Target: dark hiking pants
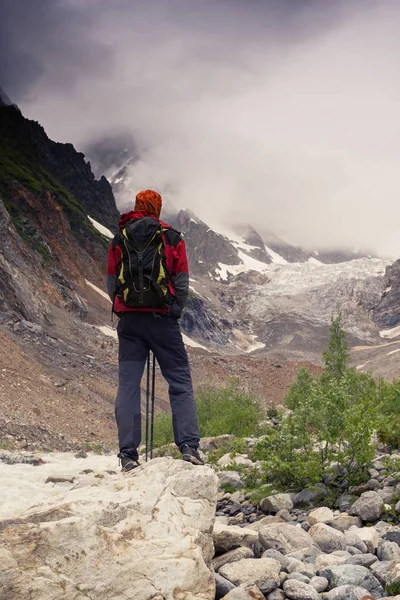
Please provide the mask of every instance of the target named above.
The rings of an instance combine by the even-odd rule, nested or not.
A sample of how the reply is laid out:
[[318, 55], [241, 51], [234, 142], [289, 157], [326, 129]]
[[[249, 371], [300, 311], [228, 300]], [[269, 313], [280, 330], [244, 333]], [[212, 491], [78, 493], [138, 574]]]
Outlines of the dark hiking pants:
[[118, 429], [120, 451], [137, 460], [138, 450], [141, 440], [141, 407], [140, 386], [149, 350], [154, 353], [162, 373], [168, 383], [175, 442], [180, 449], [184, 443], [197, 448], [199, 441], [199, 432], [188, 357], [186, 352], [177, 320], [164, 315], [155, 315], [151, 313], [129, 312], [122, 315], [117, 328], [119, 341], [119, 386], [116, 400], [115, 413]]

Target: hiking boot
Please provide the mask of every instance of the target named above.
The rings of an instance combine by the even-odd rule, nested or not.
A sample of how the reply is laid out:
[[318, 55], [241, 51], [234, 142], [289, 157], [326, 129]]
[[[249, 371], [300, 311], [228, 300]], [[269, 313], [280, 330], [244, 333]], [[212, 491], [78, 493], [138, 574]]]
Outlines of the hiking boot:
[[204, 462], [201, 457], [196, 448], [190, 446], [185, 444], [181, 447], [182, 459], [183, 460], [195, 465], [204, 465]]
[[121, 471], [124, 472], [128, 472], [139, 466], [140, 466], [139, 462], [131, 457], [123, 453], [119, 453], [118, 456], [121, 467]]

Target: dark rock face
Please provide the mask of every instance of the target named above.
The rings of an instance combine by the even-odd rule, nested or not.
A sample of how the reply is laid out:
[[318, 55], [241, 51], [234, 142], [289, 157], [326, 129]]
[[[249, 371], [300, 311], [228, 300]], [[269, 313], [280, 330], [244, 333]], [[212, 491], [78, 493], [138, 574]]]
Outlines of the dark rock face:
[[386, 290], [381, 299], [373, 311], [373, 316], [375, 321], [380, 327], [389, 329], [400, 325], [400, 260], [398, 260], [391, 266], [387, 267], [385, 277]]
[[267, 252], [263, 241], [261, 237], [252, 227], [248, 227], [243, 233], [243, 237], [244, 241], [255, 248], [248, 252], [244, 251], [252, 257], [258, 260], [267, 264], [272, 263], [272, 259]]
[[264, 232], [262, 236], [263, 241], [267, 247], [281, 256], [290, 263], [301, 262], [307, 262], [311, 256], [311, 254], [305, 250], [299, 247], [291, 245], [277, 236], [271, 232]]
[[241, 263], [237, 250], [228, 239], [209, 228], [208, 225], [196, 218], [190, 211], [183, 210], [178, 213], [175, 225], [184, 235], [186, 244], [189, 263], [191, 272], [195, 275], [206, 275], [208, 272], [213, 273], [220, 263], [231, 265], [237, 265]]
[[[72, 144], [56, 143], [48, 138], [43, 128], [39, 123], [24, 118], [16, 107], [0, 105], [0, 138], [3, 144], [7, 144], [14, 154], [22, 155], [25, 160], [29, 159], [38, 169], [42, 168], [49, 173], [78, 201], [85, 213], [109, 228], [116, 231], [119, 216], [111, 186], [103, 176], [98, 182], [91, 171], [90, 164], [85, 161], [84, 154], [76, 151]], [[54, 182], [48, 182], [49, 188], [54, 186]]]
[[185, 309], [181, 322], [183, 330], [190, 336], [198, 337], [209, 343], [213, 343], [221, 345], [227, 344], [230, 335], [232, 330], [232, 323], [225, 319], [221, 319], [217, 314], [213, 314], [211, 307], [206, 306], [205, 302], [202, 298], [194, 297], [189, 297], [188, 303]]

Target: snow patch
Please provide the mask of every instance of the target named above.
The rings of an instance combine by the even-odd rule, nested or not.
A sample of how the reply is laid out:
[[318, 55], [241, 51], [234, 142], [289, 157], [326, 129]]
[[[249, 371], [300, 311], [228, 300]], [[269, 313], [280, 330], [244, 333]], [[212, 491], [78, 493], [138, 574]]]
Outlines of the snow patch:
[[318, 260], [313, 257], [309, 257], [308, 261], [307, 262], [311, 264], [320, 265], [324, 264], [322, 262]]
[[380, 331], [380, 337], [381, 337], [385, 339], [392, 339], [400, 335], [400, 326], [397, 326], [393, 328], [388, 330], [384, 330]]
[[88, 215], [87, 215], [89, 220], [95, 228], [96, 229], [105, 236], [110, 239], [114, 239], [114, 234], [107, 228], [99, 223]]
[[288, 261], [268, 247], [264, 246], [265, 249], [268, 254], [271, 258], [273, 263], [275, 264], [279, 264], [283, 265], [284, 264], [288, 264]]
[[203, 349], [207, 351], [209, 351], [206, 347], [196, 342], [183, 333], [182, 332], [182, 337], [185, 345], [190, 347]]
[[111, 303], [111, 301], [107, 293], [102, 290], [93, 284], [89, 281], [85, 279], [85, 283], [89, 286]]

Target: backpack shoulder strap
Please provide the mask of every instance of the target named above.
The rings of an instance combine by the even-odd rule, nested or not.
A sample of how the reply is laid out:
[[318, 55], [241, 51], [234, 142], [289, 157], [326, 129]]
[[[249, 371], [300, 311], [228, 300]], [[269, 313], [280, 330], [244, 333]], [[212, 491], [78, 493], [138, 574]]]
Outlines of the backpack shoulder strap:
[[167, 228], [169, 229], [164, 229], [164, 235], [166, 243], [171, 246], [176, 247], [181, 240], [182, 238], [181, 234], [176, 230], [172, 228]]

